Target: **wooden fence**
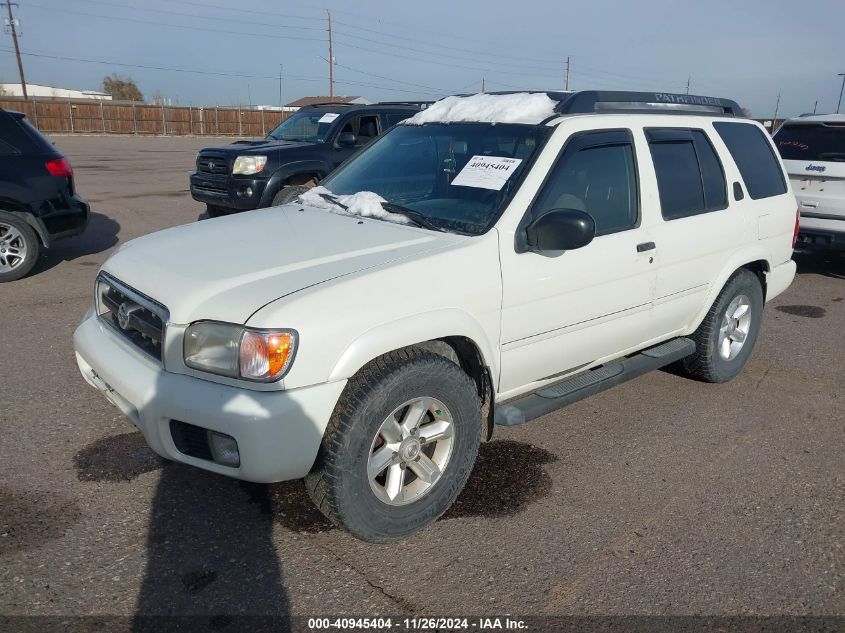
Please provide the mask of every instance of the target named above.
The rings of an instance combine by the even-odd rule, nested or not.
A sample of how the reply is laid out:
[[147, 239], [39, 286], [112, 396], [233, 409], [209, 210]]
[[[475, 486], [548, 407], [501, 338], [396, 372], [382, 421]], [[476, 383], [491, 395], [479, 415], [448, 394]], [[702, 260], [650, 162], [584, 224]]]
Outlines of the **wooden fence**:
[[163, 135], [185, 136], [192, 135], [263, 137], [292, 113], [286, 112], [234, 107], [194, 107], [154, 105], [131, 102], [100, 101], [87, 99], [64, 100], [58, 99], [24, 99], [12, 97], [0, 97], [0, 108], [23, 112], [34, 126], [44, 133], [57, 133]]

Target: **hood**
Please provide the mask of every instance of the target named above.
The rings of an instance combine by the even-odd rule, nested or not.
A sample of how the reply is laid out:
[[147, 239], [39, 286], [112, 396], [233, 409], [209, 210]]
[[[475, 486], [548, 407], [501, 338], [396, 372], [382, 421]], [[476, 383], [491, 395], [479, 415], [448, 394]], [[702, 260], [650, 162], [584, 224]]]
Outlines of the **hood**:
[[238, 141], [233, 143], [202, 149], [200, 153], [208, 151], [210, 152], [237, 155], [259, 154], [264, 152], [306, 147], [315, 144], [307, 142], [271, 139], [263, 139], [252, 141]]
[[173, 323], [186, 324], [203, 318], [243, 324], [256, 311], [268, 303], [305, 288], [360, 271], [415, 257], [466, 238], [377, 220], [336, 214], [299, 205], [286, 205], [172, 228], [127, 242], [103, 265], [103, 270], [167, 307]]

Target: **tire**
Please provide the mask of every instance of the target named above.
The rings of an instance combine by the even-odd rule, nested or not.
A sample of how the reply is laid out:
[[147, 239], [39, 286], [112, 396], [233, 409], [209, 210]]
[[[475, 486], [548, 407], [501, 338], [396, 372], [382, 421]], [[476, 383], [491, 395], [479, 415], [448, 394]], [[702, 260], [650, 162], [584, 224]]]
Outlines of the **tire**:
[[[746, 269], [740, 269], [728, 280], [699, 327], [691, 337], [696, 343], [696, 352], [679, 362], [679, 370], [688, 376], [710, 383], [721, 383], [729, 381], [739, 374], [753, 351], [762, 321], [764, 302], [762, 286], [758, 276]], [[728, 314], [734, 315], [729, 319]]]
[[278, 206], [292, 202], [300, 195], [312, 187], [305, 185], [289, 185], [281, 188], [275, 195], [270, 206]]
[[24, 220], [10, 213], [0, 212], [0, 283], [18, 280], [30, 273], [41, 253], [41, 243], [33, 228]]
[[207, 204], [206, 207], [206, 214], [205, 212], [206, 219], [211, 218], [215, 218], [224, 216], [229, 215], [229, 211], [225, 208]]
[[[481, 404], [474, 382], [458, 365], [438, 355], [416, 348], [408, 348], [389, 353], [369, 363], [349, 381], [327, 427], [314, 468], [306, 478], [306, 488], [315, 505], [334, 523], [365, 542], [382, 543], [404, 538], [432, 523], [450, 507], [468, 479], [478, 453], [481, 429]], [[414, 434], [408, 432], [418, 414], [422, 421]], [[382, 471], [375, 463], [383, 457], [387, 458]], [[439, 477], [431, 467], [432, 463], [441, 465]], [[414, 441], [433, 437], [420, 446]]]

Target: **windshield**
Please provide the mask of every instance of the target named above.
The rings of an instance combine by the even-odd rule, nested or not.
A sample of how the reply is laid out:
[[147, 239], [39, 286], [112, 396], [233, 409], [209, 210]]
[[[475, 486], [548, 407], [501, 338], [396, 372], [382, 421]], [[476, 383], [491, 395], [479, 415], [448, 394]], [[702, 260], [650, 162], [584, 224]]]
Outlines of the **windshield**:
[[267, 138], [279, 140], [290, 140], [312, 142], [319, 142], [325, 140], [333, 123], [340, 115], [336, 113], [321, 111], [311, 111], [307, 112], [299, 112], [286, 119], [268, 134]]
[[788, 124], [781, 127], [775, 136], [774, 141], [783, 159], [787, 160], [810, 161], [828, 161], [845, 162], [845, 126], [834, 126], [819, 124]]
[[531, 160], [547, 139], [551, 129], [543, 126], [515, 124], [458, 123], [450, 124], [400, 125], [355, 157], [321, 184], [334, 195], [344, 196], [362, 192], [373, 192], [385, 200], [389, 211], [396, 213], [410, 212], [418, 224], [428, 224], [442, 229], [471, 234], [481, 234], [495, 222], [504, 204], [520, 182]]

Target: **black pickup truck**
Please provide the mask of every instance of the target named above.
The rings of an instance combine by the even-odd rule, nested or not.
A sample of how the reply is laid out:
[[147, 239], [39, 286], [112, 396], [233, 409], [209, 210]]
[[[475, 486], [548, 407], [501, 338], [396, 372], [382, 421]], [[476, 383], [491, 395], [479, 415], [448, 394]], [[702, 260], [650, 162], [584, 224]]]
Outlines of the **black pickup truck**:
[[281, 204], [288, 201], [291, 192], [300, 190], [298, 186], [322, 179], [358, 150], [389, 128], [419, 111], [422, 104], [400, 103], [381, 103], [368, 105], [325, 103], [302, 107], [260, 141], [239, 141], [226, 145], [202, 149], [197, 155], [196, 172], [190, 175], [190, 188], [193, 199], [206, 204], [209, 217]]

